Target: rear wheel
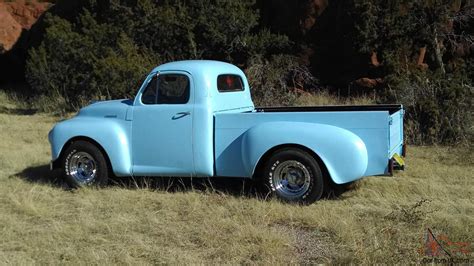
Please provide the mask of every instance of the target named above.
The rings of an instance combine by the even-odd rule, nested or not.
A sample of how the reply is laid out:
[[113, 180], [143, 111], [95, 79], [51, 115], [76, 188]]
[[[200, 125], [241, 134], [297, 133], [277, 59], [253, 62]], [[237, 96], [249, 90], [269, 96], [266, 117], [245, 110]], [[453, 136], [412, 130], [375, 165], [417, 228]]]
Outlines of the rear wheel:
[[266, 186], [270, 188], [272, 194], [283, 201], [305, 204], [310, 204], [318, 200], [322, 197], [326, 185], [320, 167], [314, 157], [305, 151], [297, 148], [286, 148], [277, 151], [269, 158], [264, 167], [264, 181]]
[[66, 149], [64, 158], [62, 164], [64, 171], [64, 177], [69, 185], [76, 188], [88, 186], [103, 186], [107, 184], [109, 171], [108, 170], [108, 165], [104, 155], [96, 145], [86, 141], [75, 141]]

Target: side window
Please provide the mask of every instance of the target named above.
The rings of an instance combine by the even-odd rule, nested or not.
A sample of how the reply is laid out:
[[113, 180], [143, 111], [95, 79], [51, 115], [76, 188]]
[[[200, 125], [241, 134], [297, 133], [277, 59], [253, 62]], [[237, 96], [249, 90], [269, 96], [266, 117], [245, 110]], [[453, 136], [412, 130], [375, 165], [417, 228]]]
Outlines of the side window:
[[156, 74], [148, 84], [146, 88], [142, 94], [141, 100], [143, 104], [155, 104], [156, 102], [157, 95], [156, 91], [157, 87], [157, 77]]
[[183, 104], [189, 102], [190, 90], [190, 83], [188, 77], [184, 75], [178, 74], [161, 74], [163, 75], [154, 76], [145, 89], [142, 94], [141, 100], [143, 104]]
[[244, 89], [242, 78], [238, 75], [227, 74], [223, 75], [219, 75], [217, 79], [218, 91], [221, 92], [228, 92], [243, 91]]
[[189, 102], [190, 92], [190, 83], [188, 78], [186, 75], [178, 74], [164, 74], [158, 76], [158, 89], [157, 104], [183, 104]]

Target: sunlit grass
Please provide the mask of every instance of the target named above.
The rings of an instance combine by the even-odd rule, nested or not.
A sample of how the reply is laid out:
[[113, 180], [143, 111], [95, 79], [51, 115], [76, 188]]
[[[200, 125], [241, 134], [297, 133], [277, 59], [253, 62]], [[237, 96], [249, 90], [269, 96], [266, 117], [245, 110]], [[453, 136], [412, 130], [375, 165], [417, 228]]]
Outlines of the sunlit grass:
[[474, 169], [472, 151], [465, 148], [433, 147], [408, 147], [407, 170], [392, 177], [368, 177], [357, 183], [354, 189], [342, 194], [336, 199], [324, 200], [307, 207], [284, 204], [273, 200], [264, 200], [248, 194], [240, 195], [188, 188], [177, 192], [167, 192], [166, 187], [146, 186], [113, 186], [103, 189], [65, 190], [46, 168], [51, 157], [46, 133], [59, 118], [43, 114], [24, 114], [4, 94], [0, 94], [0, 263], [19, 264], [55, 264], [59, 262], [88, 264], [145, 263], [254, 263], [277, 264], [318, 262], [325, 263], [417, 263], [424, 257], [419, 254], [425, 229], [430, 227], [435, 233], [446, 235], [451, 241], [472, 243], [474, 223], [473, 188]]

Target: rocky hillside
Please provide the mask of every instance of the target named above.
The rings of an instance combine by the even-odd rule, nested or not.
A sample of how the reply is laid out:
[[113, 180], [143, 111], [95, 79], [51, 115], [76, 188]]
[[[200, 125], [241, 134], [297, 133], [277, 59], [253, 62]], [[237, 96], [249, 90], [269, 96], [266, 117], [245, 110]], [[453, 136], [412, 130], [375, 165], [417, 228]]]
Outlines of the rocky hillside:
[[24, 67], [27, 51], [31, 44], [32, 39], [31, 36], [32, 28], [45, 11], [52, 6], [53, 0], [46, 1], [32, 0], [18, 0], [12, 1], [0, 0], [0, 81], [9, 81], [22, 80], [24, 77]]
[[47, 1], [40, 1], [36, 0], [28, 1], [24, 0], [10, 1], [0, 0], [0, 53], [5, 53], [14, 48], [15, 44], [17, 44], [21, 36], [23, 31], [28, 31], [38, 19], [51, 5], [51, 3]]

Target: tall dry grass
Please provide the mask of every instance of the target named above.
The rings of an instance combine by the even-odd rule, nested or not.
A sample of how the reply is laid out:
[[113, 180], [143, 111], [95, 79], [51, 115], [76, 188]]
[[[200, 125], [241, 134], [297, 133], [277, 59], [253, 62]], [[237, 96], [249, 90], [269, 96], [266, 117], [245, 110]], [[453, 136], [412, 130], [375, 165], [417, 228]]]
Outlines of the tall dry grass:
[[[209, 186], [207, 190], [187, 188], [173, 192], [167, 191], [167, 186], [113, 186], [103, 189], [83, 189], [75, 191], [64, 189], [60, 180], [47, 170], [50, 154], [46, 133], [59, 118], [43, 114], [31, 114], [21, 109], [4, 94], [0, 94], [0, 264], [95, 264], [222, 263], [277, 264], [300, 263], [418, 263], [425, 257], [419, 253], [427, 227], [437, 234], [444, 234], [453, 242], [473, 243], [474, 237], [473, 175], [474, 171], [472, 150], [444, 147], [408, 147], [407, 170], [392, 177], [368, 177], [357, 183], [353, 189], [333, 198], [305, 207], [285, 204], [272, 200], [264, 200], [250, 194], [216, 192]], [[473, 258], [453, 251], [452, 256]]]

